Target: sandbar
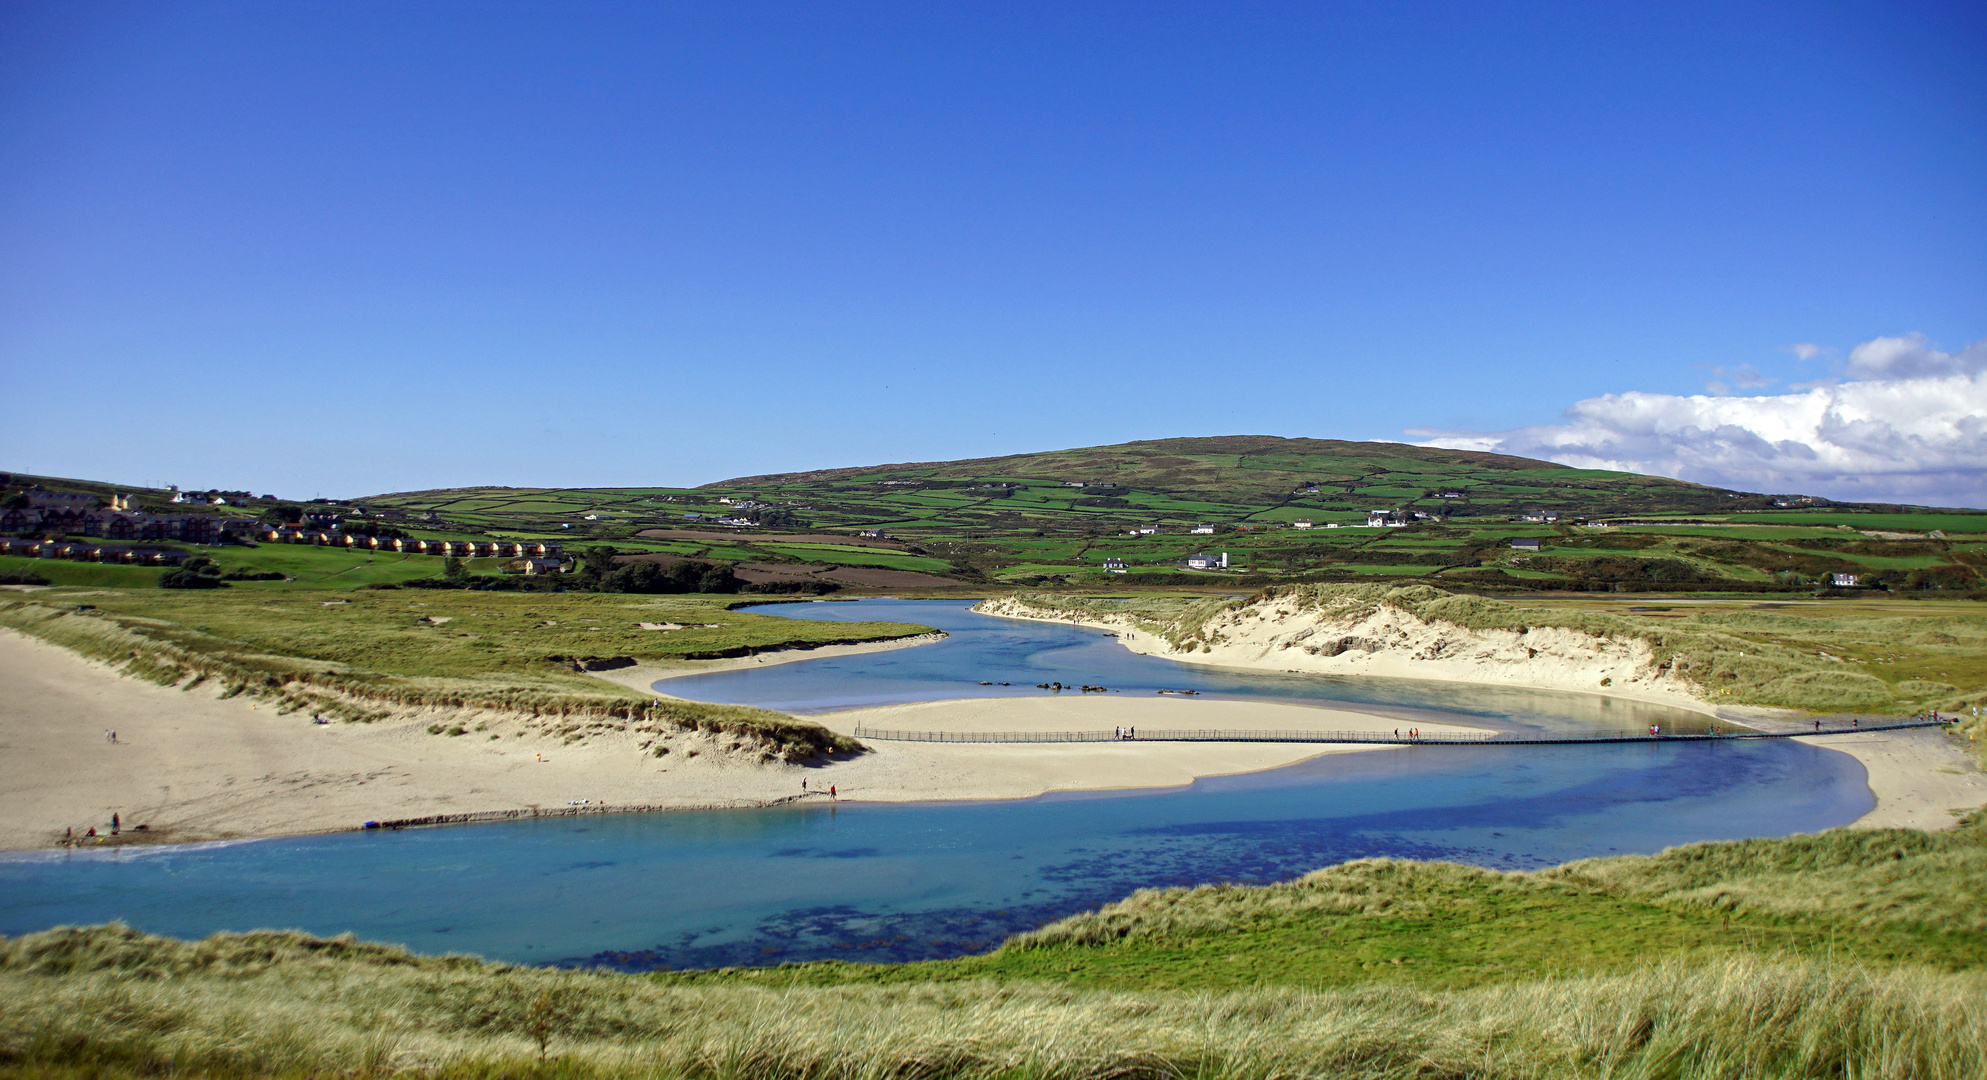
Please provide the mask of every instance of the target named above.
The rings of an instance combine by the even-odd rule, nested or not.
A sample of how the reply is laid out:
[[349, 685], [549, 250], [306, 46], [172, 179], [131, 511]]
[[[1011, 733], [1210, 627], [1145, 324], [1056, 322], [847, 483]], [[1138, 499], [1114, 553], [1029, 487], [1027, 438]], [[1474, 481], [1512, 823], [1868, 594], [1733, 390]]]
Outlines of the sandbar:
[[640, 691], [666, 697], [674, 697], [654, 691], [653, 684], [660, 681], [698, 674], [790, 663], [800, 661], [888, 651], [935, 643], [948, 637], [943, 631], [872, 642], [812, 646], [797, 645], [765, 650], [744, 656], [704, 660], [685, 660], [641, 663], [626, 668], [589, 672], [592, 676]]
[[[761, 806], [800, 798], [821, 799], [832, 784], [841, 798], [894, 801], [1022, 798], [1054, 790], [1164, 787], [1198, 777], [1270, 768], [1339, 749], [1300, 744], [942, 745], [877, 741], [871, 753], [833, 761], [766, 764], [722, 734], [683, 733], [670, 737], [671, 755], [658, 759], [640, 732], [605, 730], [573, 745], [542, 729], [494, 714], [418, 712], [369, 724], [313, 724], [309, 715], [285, 714], [243, 698], [221, 699], [210, 685], [182, 690], [122, 676], [107, 666], [12, 631], [0, 632], [0, 849], [46, 848], [94, 827], [107, 833], [114, 813], [126, 831], [119, 841], [177, 842], [303, 834], [353, 829], [365, 822], [452, 815]], [[1267, 703], [1064, 695], [1060, 698], [967, 700], [836, 713], [815, 718], [836, 730], [852, 732], [858, 723], [1014, 730], [1037, 724], [1109, 729], [1118, 725], [1387, 728], [1395, 723], [1372, 715]], [[458, 737], [428, 733], [436, 723], [464, 723], [472, 730]]]
[[[1546, 647], [1523, 663], [1492, 663], [1466, 657], [1467, 650], [1437, 646], [1471, 636], [1460, 628], [1427, 626], [1411, 619], [1394, 619], [1394, 648], [1378, 652], [1353, 651], [1323, 658], [1277, 648], [1273, 637], [1280, 628], [1272, 619], [1227, 629], [1228, 641], [1201, 652], [1180, 652], [1164, 639], [1139, 629], [1130, 617], [1080, 618], [1035, 610], [1012, 599], [980, 603], [974, 610], [1004, 618], [1078, 625], [1111, 631], [1128, 650], [1182, 662], [1242, 669], [1303, 671], [1535, 688], [1668, 705], [1774, 733], [1806, 729], [1804, 714], [1789, 710], [1721, 706], [1687, 691], [1681, 679], [1648, 680], [1632, 677], [1642, 658], [1632, 654], [1638, 643], [1600, 641], [1594, 648], [1613, 651], [1581, 657], [1576, 634], [1563, 631], [1536, 632], [1528, 639]], [[1955, 735], [1931, 729], [1856, 735], [1839, 735], [1803, 740], [1851, 755], [1863, 765], [1877, 806], [1852, 824], [1864, 828], [1908, 827], [1932, 831], [1953, 827], [1960, 813], [1987, 804], [1987, 781], [1976, 759]]]
[[[883, 801], [1029, 797], [1051, 791], [1178, 787], [1199, 778], [1272, 769], [1332, 753], [1402, 749], [1398, 747], [1303, 743], [1174, 743], [1123, 741], [1083, 743], [947, 744], [868, 739], [876, 778], [853, 774], [845, 794]], [[954, 700], [873, 707], [811, 717], [834, 731], [854, 735], [858, 726], [917, 731], [1113, 731], [1119, 727], [1144, 728], [1261, 729], [1390, 733], [1413, 726], [1428, 735], [1469, 733], [1480, 729], [1396, 719], [1370, 713], [1278, 703], [1161, 696], [1065, 695]]]
[[[1188, 784], [1196, 778], [1271, 769], [1328, 753], [1402, 751], [1352, 745], [1219, 743], [941, 744], [872, 740], [872, 752], [840, 760], [769, 764], [725, 734], [677, 733], [667, 738], [671, 754], [658, 758], [641, 731], [604, 729], [575, 744], [523, 719], [487, 713], [414, 711], [372, 724], [316, 724], [240, 697], [222, 700], [211, 685], [182, 690], [122, 676], [110, 667], [12, 631], [0, 634], [0, 849], [46, 848], [93, 827], [107, 832], [114, 812], [127, 830], [121, 841], [174, 842], [303, 834], [354, 829], [365, 821], [526, 812], [589, 812], [761, 806], [798, 799], [820, 800], [831, 784], [839, 797], [875, 801], [1013, 799], [1054, 791], [1158, 788]], [[1291, 704], [1166, 696], [1064, 694], [1056, 696], [969, 699], [850, 710], [811, 718], [850, 735], [859, 726], [918, 730], [1108, 730], [1118, 727], [1307, 729], [1375, 732], [1413, 725], [1431, 735], [1471, 730], [1415, 718]], [[1987, 803], [1987, 779], [1947, 734], [1928, 730], [1821, 739], [1863, 762], [1879, 804], [1859, 826], [1949, 827], [1954, 809]], [[624, 669], [600, 675], [648, 691], [649, 671]], [[768, 663], [833, 655], [822, 649], [773, 654]], [[461, 737], [430, 734], [437, 722], [469, 727]], [[852, 651], [909, 646], [906, 641], [826, 648]]]

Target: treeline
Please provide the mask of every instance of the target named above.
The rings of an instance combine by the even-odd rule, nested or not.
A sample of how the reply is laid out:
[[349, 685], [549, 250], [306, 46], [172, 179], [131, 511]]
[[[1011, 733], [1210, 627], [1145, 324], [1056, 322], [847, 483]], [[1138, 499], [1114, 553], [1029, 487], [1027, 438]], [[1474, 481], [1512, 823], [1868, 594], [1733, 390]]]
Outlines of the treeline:
[[665, 564], [651, 561], [635, 561], [617, 564], [618, 549], [604, 545], [590, 548], [583, 554], [581, 564], [570, 584], [578, 590], [609, 593], [662, 594], [700, 593], [713, 594], [737, 593], [746, 583], [735, 576], [732, 566], [696, 560], [680, 560]]
[[574, 591], [623, 594], [728, 594], [747, 593], [821, 595], [840, 590], [840, 584], [817, 580], [751, 583], [736, 576], [732, 565], [688, 558], [667, 563], [648, 561], [618, 561], [622, 554], [616, 547], [601, 545], [583, 551], [578, 569], [567, 575], [479, 575], [469, 573], [463, 561], [452, 557], [443, 560], [443, 572], [439, 577], [367, 586], [374, 589], [465, 589], [487, 591]]

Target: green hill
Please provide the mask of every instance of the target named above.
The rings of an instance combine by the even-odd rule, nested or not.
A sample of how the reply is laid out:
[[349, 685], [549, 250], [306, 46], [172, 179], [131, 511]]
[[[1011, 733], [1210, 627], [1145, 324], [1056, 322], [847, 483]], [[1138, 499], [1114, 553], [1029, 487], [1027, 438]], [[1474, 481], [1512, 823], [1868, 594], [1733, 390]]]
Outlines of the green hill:
[[1377, 508], [1421, 508], [1448, 516], [1500, 516], [1528, 510], [1586, 513], [1720, 512], [1772, 505], [1772, 498], [1631, 473], [1578, 469], [1535, 459], [1389, 443], [1252, 436], [1165, 439], [960, 461], [897, 464], [742, 477], [703, 486], [705, 490], [793, 494], [866, 503], [871, 497], [921, 495], [946, 503], [977, 502], [1000, 518], [1069, 511], [1165, 512], [1186, 507], [1229, 520], [1277, 509], [1353, 512]]
[[[348, 531], [384, 529], [430, 539], [558, 539], [575, 551], [601, 544], [643, 561], [701, 560], [732, 565], [753, 586], [776, 590], [983, 588], [991, 586], [1229, 588], [1278, 583], [1412, 578], [1471, 591], [1621, 592], [1625, 591], [1780, 592], [1842, 587], [1954, 596], [1987, 595], [1987, 514], [1762, 495], [1631, 473], [1578, 469], [1527, 458], [1388, 443], [1248, 436], [1156, 440], [962, 461], [889, 464], [741, 477], [699, 487], [521, 488], [488, 486], [393, 493], [346, 500], [312, 500], [314, 511], [337, 514]], [[230, 552], [223, 562], [319, 588], [388, 582], [429, 575], [425, 562], [334, 559], [266, 550]], [[134, 568], [56, 567], [28, 558], [0, 559], [0, 574], [35, 574], [61, 584], [109, 584], [103, 573], [151, 579], [157, 571]], [[1190, 563], [1204, 552], [1228, 557], [1216, 574]], [[45, 487], [108, 493], [109, 486], [46, 480]], [[1376, 509], [1400, 528], [1362, 528]], [[38, 478], [14, 476], [5, 495], [13, 498]], [[157, 503], [169, 492], [135, 493]]]

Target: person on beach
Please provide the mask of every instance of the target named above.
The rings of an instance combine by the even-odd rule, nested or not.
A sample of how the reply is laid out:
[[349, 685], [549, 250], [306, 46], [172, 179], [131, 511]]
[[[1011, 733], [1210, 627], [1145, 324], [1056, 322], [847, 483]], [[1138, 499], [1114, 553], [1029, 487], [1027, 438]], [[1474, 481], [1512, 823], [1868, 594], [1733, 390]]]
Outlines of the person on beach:
[[837, 797], [837, 789], [836, 785], [831, 784], [829, 791], [831, 798]]
[[112, 825], [112, 835], [117, 835], [121, 830], [121, 818], [119, 814], [114, 811]]
[[1821, 723], [1818, 718], [1814, 720], [1814, 731], [1818, 734], [1820, 729]]

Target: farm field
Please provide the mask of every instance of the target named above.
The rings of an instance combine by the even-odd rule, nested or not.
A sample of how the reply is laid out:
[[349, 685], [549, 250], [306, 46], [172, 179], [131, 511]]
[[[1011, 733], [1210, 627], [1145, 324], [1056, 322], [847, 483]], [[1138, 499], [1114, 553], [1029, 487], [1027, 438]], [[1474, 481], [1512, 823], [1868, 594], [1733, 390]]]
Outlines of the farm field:
[[[1525, 459], [1383, 444], [1226, 437], [1136, 443], [985, 460], [852, 468], [740, 478], [700, 488], [476, 488], [383, 494], [333, 503], [352, 525], [386, 525], [414, 536], [457, 539], [558, 539], [575, 556], [595, 547], [764, 568], [794, 565], [813, 571], [750, 570], [748, 580], [809, 580], [848, 589], [1094, 587], [1108, 583], [1104, 559], [1124, 559], [1135, 577], [1186, 579], [1188, 555], [1228, 553], [1230, 570], [1203, 574], [1209, 588], [1409, 576], [1470, 592], [1782, 592], [1805, 595], [1840, 587], [1929, 596], [1987, 595], [1987, 513], [1876, 506], [1773, 507], [1774, 498], [1643, 476], [1570, 469]], [[403, 582], [437, 574], [433, 559], [263, 547], [221, 549], [212, 556], [226, 569], [282, 573], [286, 582], [238, 583], [254, 589], [327, 588]], [[75, 567], [47, 568], [46, 580], [67, 584], [143, 584], [158, 571]], [[1368, 511], [1384, 511], [1407, 525], [1366, 529]], [[719, 516], [745, 515], [755, 526], [717, 526]], [[1510, 547], [1520, 537], [1542, 542], [1535, 552]], [[497, 564], [472, 563], [471, 573], [495, 573]]]
[[[1840, 506], [1776, 511], [1771, 498], [1648, 477], [1570, 469], [1522, 459], [1378, 444], [1234, 437], [1158, 441], [984, 460], [836, 469], [739, 478], [696, 489], [592, 489], [574, 492], [434, 492], [375, 497], [368, 502], [430, 515], [469, 505], [487, 517], [553, 499], [563, 509], [618, 507], [627, 520], [573, 524], [572, 543], [612, 542], [628, 551], [644, 540], [669, 542], [663, 550], [729, 560], [901, 569], [956, 579], [963, 586], [1100, 584], [1104, 558], [1123, 558], [1144, 575], [1181, 571], [1188, 554], [1227, 552], [1240, 583], [1422, 575], [1472, 590], [1521, 590], [1546, 584], [1580, 591], [1654, 587], [1814, 590], [1832, 584], [1834, 574], [1856, 574], [1859, 587], [1972, 592], [1987, 589], [1986, 560], [1969, 546], [1987, 535], [1987, 515]], [[691, 538], [675, 518], [722, 509], [721, 498], [785, 529], [755, 537], [756, 529], [700, 530]], [[1436, 520], [1381, 531], [1362, 528], [1374, 508]], [[1526, 535], [1549, 542], [1540, 555], [1511, 554], [1505, 542]], [[1606, 530], [1581, 525], [1578, 516], [1652, 523]], [[1940, 531], [1943, 537], [1900, 538], [1865, 535], [1903, 530]], [[902, 558], [867, 557], [851, 548], [894, 546]], [[1524, 522], [1524, 513], [1560, 514], [1560, 522]], [[884, 529], [889, 538], [856, 538], [861, 529]], [[1189, 535], [1201, 523], [1216, 527], [1212, 535]], [[1159, 529], [1156, 535], [1126, 535], [1139, 526]], [[1306, 518], [1317, 528], [1289, 528]]]

